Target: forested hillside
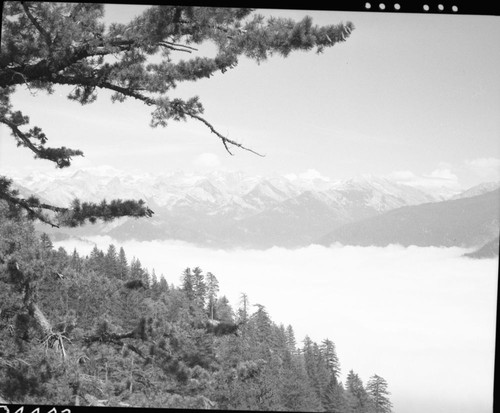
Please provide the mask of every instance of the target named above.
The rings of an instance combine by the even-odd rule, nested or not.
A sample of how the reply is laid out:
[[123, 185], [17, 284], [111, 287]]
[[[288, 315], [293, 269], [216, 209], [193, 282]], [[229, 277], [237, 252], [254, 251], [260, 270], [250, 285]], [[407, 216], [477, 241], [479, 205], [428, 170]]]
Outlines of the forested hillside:
[[386, 246], [392, 244], [399, 244], [405, 246], [414, 245], [423, 247], [430, 246], [446, 246], [475, 247], [482, 246], [498, 237], [498, 233], [500, 218], [500, 189], [478, 195], [456, 199], [399, 208], [377, 216], [344, 225], [336, 229], [317, 242], [326, 246], [336, 242], [346, 245], [377, 246]]
[[139, 259], [128, 260], [125, 251], [110, 245], [107, 251], [93, 250], [87, 258], [63, 249], [54, 250], [48, 235], [36, 236], [33, 225], [11, 208], [0, 204], [0, 399], [11, 403], [40, 404], [126, 406], [142, 407], [320, 411], [341, 412], [387, 412], [391, 410], [386, 380], [374, 374], [365, 386], [358, 375], [350, 371], [344, 385], [340, 380], [340, 365], [333, 340], [327, 339], [318, 344], [307, 337], [301, 344], [296, 342], [293, 327], [275, 324], [263, 305], [251, 305], [247, 296], [242, 294], [239, 308], [232, 309], [227, 298], [220, 295], [216, 276], [199, 268], [188, 268], [180, 275], [180, 285], [176, 286], [142, 267]]

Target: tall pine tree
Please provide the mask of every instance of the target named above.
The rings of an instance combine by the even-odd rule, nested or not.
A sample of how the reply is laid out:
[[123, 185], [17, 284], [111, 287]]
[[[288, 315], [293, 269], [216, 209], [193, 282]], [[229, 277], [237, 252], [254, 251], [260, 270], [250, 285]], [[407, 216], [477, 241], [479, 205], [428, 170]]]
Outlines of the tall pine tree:
[[214, 318], [215, 314], [214, 314], [217, 297], [219, 290], [219, 283], [216, 277], [209, 271], [206, 276], [207, 298], [207, 307], [208, 315], [212, 321]]
[[375, 373], [369, 380], [366, 387], [367, 391], [370, 396], [372, 400], [373, 405], [374, 413], [391, 413], [392, 409], [392, 404], [389, 398], [390, 393], [388, 390], [388, 385], [385, 379]]

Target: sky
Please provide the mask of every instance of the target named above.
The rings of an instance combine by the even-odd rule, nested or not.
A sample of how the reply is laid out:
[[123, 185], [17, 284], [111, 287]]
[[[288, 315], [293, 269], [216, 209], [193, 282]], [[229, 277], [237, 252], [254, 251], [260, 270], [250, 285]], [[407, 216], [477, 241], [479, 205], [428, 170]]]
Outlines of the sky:
[[498, 259], [473, 260], [460, 257], [466, 250], [460, 248], [414, 247], [344, 247], [337, 245], [326, 247], [315, 245], [293, 250], [274, 247], [267, 250], [216, 250], [198, 247], [180, 241], [118, 242], [106, 236], [91, 237], [87, 242], [68, 240], [54, 243], [56, 248], [63, 246], [68, 252], [76, 248], [83, 255], [88, 255], [94, 246], [106, 251], [110, 244], [123, 247], [129, 260], [135, 257], [151, 272], [153, 268], [158, 276], [164, 276], [169, 283], [179, 286], [182, 271], [187, 267], [198, 267], [215, 274], [220, 284], [220, 295], [226, 295], [235, 310], [242, 292], [247, 294], [251, 305], [264, 304], [274, 323], [293, 326], [299, 347], [306, 334], [318, 343], [327, 337], [334, 342], [341, 367], [341, 380], [345, 382], [346, 376], [351, 368], [366, 383], [374, 373], [387, 379], [395, 413], [491, 413], [492, 405], [497, 291]]
[[[275, 56], [260, 64], [243, 58], [236, 68], [204, 80], [180, 85], [172, 96], [185, 97], [200, 96], [205, 108], [205, 117], [222, 133], [265, 155], [261, 157], [238, 149], [231, 157], [221, 143], [205, 126], [196, 121], [172, 122], [165, 128], [149, 128], [150, 109], [139, 102], [111, 103], [107, 93], [102, 93], [94, 104], [83, 107], [66, 99], [69, 88], [59, 88], [52, 96], [19, 88], [13, 98], [13, 105], [31, 117], [32, 124], [42, 127], [52, 146], [66, 146], [83, 150], [85, 157], [74, 160], [73, 168], [107, 165], [130, 171], [160, 173], [172, 170], [204, 171], [217, 169], [240, 170], [256, 175], [316, 173], [332, 179], [346, 179], [367, 174], [394, 177], [407, 182], [422, 180], [438, 181], [465, 189], [481, 182], [500, 179], [500, 80], [497, 70], [500, 64], [500, 50], [497, 43], [500, 33], [499, 17], [292, 10], [259, 10], [265, 15], [285, 16], [299, 19], [309, 14], [318, 25], [351, 21], [356, 27], [347, 41], [328, 49], [323, 53], [299, 52], [284, 58]], [[0, 173], [8, 174], [38, 170], [57, 172], [49, 161], [34, 160], [26, 149], [17, 148], [7, 129], [0, 127]], [[127, 22], [141, 11], [143, 6], [119, 5], [106, 5], [106, 21]], [[201, 47], [200, 52], [212, 49]]]

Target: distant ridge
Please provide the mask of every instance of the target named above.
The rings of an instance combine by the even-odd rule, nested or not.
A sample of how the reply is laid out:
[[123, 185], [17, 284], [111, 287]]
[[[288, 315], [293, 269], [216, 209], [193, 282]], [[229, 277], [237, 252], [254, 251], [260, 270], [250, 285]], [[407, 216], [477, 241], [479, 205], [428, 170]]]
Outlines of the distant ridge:
[[159, 175], [131, 174], [109, 168], [80, 170], [55, 177], [37, 173], [16, 181], [25, 197], [33, 193], [43, 198], [44, 202], [64, 206], [76, 197], [82, 200], [99, 201], [103, 199], [143, 199], [155, 213], [152, 218], [139, 220], [128, 218], [76, 228], [53, 229], [38, 223], [37, 230], [53, 234], [54, 239], [107, 235], [119, 241], [179, 240], [202, 246], [226, 248], [250, 248], [263, 249], [275, 246], [290, 248], [296, 248], [318, 243], [328, 245], [333, 242], [356, 245], [386, 245], [392, 243], [407, 245], [431, 245], [480, 247], [498, 235], [499, 196], [486, 193], [498, 183], [485, 183], [449, 196], [457, 199], [443, 201], [444, 192], [436, 193], [436, 187], [429, 192], [382, 177], [369, 176], [341, 181], [334, 181], [318, 174], [254, 176], [240, 172], [216, 171], [205, 174], [170, 172]]
[[499, 237], [495, 238], [484, 245], [480, 248], [473, 252], [464, 254], [465, 258], [466, 257], [477, 259], [490, 258], [499, 257], [499, 247], [500, 249]]
[[499, 181], [495, 182], [485, 182], [474, 186], [454, 196], [449, 199], [460, 199], [480, 195], [489, 192], [493, 191], [496, 189], [500, 188], [500, 182]]
[[403, 207], [369, 218], [341, 226], [318, 240], [318, 244], [329, 245], [336, 242], [346, 245], [375, 246], [386, 246], [390, 244], [425, 246], [443, 246], [480, 247], [498, 235], [500, 216], [500, 188], [481, 195], [453, 200]]
[[213, 246], [227, 248], [268, 248], [273, 246], [298, 247], [309, 245], [327, 232], [341, 225], [372, 216], [403, 206], [436, 201], [441, 199], [416, 188], [383, 178], [370, 176], [342, 181], [334, 181], [317, 173], [288, 176], [253, 176], [240, 172], [218, 171], [202, 174], [182, 172], [170, 172], [159, 175], [131, 174], [109, 168], [78, 170], [72, 174], [53, 176], [35, 174], [15, 181], [57, 206], [65, 206], [74, 198], [97, 202], [103, 199], [143, 199], [155, 213], [153, 218], [141, 220], [127, 219], [70, 229], [66, 228], [55, 230], [46, 227], [39, 229], [45, 232], [76, 237], [99, 235], [108, 235], [120, 242], [133, 239], [140, 241], [165, 240], [180, 240], [203, 246]]

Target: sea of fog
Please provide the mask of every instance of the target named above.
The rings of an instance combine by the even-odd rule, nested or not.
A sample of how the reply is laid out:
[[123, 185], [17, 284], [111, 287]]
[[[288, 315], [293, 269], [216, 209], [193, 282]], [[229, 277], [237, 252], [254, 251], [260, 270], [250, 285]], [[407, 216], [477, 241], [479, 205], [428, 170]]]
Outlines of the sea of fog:
[[492, 412], [498, 264], [498, 259], [473, 260], [460, 257], [466, 250], [458, 248], [412, 247], [389, 246], [384, 247], [313, 246], [292, 250], [277, 247], [266, 250], [217, 250], [197, 247], [183, 242], [167, 241], [141, 242], [132, 241], [120, 243], [106, 237], [92, 237], [89, 242], [70, 240], [55, 243], [56, 248], [62, 246], [70, 252], [75, 248], [83, 255], [89, 254], [94, 245], [106, 251], [110, 244], [124, 247], [128, 258], [137, 257], [144, 267], [164, 275], [168, 282], [179, 286], [182, 271], [187, 267], [199, 267], [216, 275], [220, 284], [220, 295], [226, 295], [235, 309], [241, 293], [247, 293], [251, 304], [263, 304], [274, 322], [293, 325], [299, 345], [306, 334], [318, 342], [327, 337], [334, 341], [341, 364], [343, 381], [351, 368], [365, 383], [375, 373], [387, 379], [395, 413], [488, 413]]

